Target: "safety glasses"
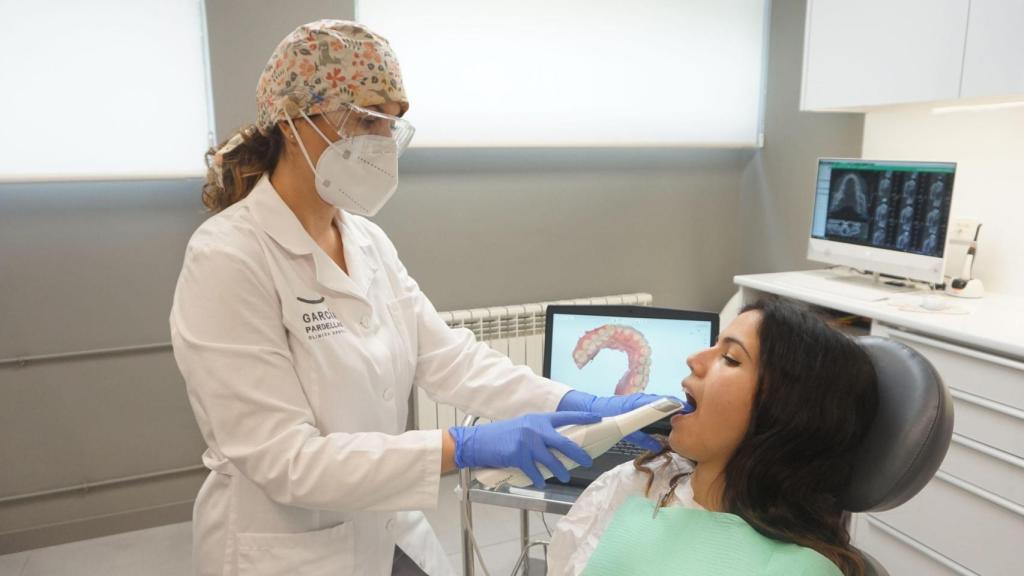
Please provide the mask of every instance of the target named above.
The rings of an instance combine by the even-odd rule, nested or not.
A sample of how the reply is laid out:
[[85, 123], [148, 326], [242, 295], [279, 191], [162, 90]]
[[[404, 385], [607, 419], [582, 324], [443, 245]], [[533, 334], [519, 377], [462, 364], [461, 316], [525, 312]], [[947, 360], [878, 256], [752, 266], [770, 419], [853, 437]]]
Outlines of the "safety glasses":
[[350, 139], [356, 136], [367, 135], [390, 137], [395, 141], [397, 152], [399, 156], [405, 151], [415, 132], [414, 128], [408, 121], [398, 117], [385, 114], [354, 105], [349, 104], [338, 110], [322, 114], [325, 119], [340, 137]]

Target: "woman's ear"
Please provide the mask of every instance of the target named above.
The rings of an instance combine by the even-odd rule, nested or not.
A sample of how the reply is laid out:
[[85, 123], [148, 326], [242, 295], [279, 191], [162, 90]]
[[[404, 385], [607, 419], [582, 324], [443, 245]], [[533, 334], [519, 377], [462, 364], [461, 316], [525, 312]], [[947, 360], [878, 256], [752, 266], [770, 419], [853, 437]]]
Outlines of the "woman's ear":
[[292, 125], [290, 125], [286, 120], [280, 120], [277, 125], [284, 139], [290, 143], [296, 143], [297, 135]]
[[279, 120], [276, 126], [280, 132], [282, 140], [282, 157], [288, 157], [298, 153], [297, 148], [297, 129], [284, 120]]

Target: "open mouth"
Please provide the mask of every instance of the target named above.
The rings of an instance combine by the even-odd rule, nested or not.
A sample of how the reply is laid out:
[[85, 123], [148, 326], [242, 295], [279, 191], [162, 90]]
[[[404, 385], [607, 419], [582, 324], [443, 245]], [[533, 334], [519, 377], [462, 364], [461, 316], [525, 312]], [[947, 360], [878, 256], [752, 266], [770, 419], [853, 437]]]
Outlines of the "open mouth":
[[684, 390], [684, 399], [688, 407], [684, 408], [682, 412], [684, 414], [688, 414], [696, 411], [698, 403], [692, 394], [688, 391]]

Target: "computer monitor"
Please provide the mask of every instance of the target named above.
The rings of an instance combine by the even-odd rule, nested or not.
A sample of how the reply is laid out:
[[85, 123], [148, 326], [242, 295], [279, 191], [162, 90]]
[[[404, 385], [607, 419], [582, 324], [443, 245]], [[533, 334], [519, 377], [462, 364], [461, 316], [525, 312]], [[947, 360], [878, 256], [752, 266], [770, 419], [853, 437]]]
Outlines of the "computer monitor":
[[951, 162], [907, 162], [828, 158], [819, 158], [818, 163], [813, 215], [807, 257], [811, 260], [934, 283], [942, 283], [944, 274], [944, 258], [956, 164]]
[[544, 351], [544, 376], [596, 396], [624, 395], [636, 392], [682, 397], [681, 382], [691, 373], [686, 363], [687, 357], [712, 345], [718, 337], [719, 319], [717, 314], [640, 306], [620, 305], [550, 305], [546, 312], [546, 335]]

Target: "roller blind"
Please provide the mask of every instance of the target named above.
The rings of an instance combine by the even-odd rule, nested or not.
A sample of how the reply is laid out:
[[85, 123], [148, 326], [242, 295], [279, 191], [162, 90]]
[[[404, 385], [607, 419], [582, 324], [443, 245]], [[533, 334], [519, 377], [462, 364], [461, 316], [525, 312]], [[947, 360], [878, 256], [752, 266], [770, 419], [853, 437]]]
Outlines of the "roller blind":
[[205, 173], [203, 158], [212, 130], [206, 68], [203, 8], [201, 0], [0, 0], [0, 51], [3, 74], [0, 105], [4, 125], [0, 139], [0, 181], [194, 176]]
[[755, 147], [761, 142], [763, 87], [769, 0], [433, 0], [359, 0], [356, 18], [390, 40], [399, 58], [411, 106], [408, 117], [418, 129], [412, 146], [448, 147], [561, 146], [648, 146]]

